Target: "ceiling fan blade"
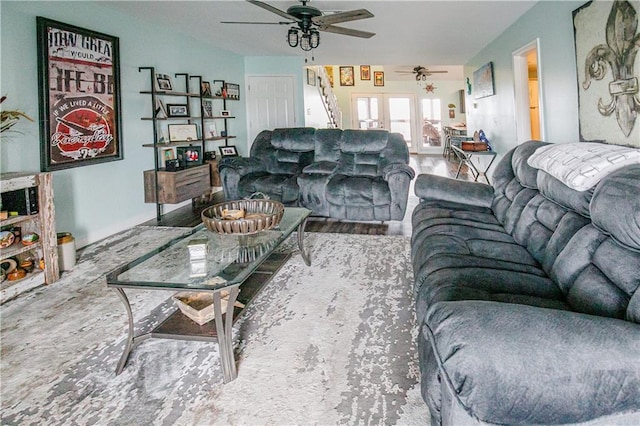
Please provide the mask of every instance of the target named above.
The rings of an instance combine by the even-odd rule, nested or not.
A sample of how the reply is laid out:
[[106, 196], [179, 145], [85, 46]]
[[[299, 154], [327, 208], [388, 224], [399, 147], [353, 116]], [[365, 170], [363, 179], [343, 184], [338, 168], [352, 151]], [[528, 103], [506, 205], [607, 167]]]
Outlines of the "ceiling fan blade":
[[296, 23], [294, 22], [288, 22], [290, 21], [282, 22], [257, 22], [237, 21], [220, 21], [220, 23], [227, 24], [249, 24], [270, 25], [290, 25]]
[[425, 72], [429, 74], [440, 73], [448, 73], [448, 71], [446, 70], [442, 70], [438, 71], [427, 71]]
[[312, 18], [312, 22], [317, 25], [322, 26], [330, 25], [345, 22], [375, 17], [372, 13], [365, 9], [356, 10], [325, 15]]
[[300, 22], [301, 20], [281, 10], [266, 3], [260, 1], [254, 0], [245, 0], [250, 3], [285, 18], [295, 22]]
[[322, 26], [318, 28], [321, 31], [329, 32], [334, 33], [351, 36], [363, 38], [369, 38], [374, 37], [375, 33], [352, 29], [331, 25], [326, 26]]

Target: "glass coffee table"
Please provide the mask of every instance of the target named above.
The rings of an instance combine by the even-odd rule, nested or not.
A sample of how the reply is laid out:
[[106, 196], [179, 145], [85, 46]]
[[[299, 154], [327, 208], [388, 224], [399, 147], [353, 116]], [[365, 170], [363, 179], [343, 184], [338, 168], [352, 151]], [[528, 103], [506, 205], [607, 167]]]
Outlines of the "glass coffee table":
[[[252, 299], [292, 254], [275, 251], [296, 230], [298, 250], [306, 264], [310, 266], [310, 260], [304, 249], [304, 229], [311, 210], [304, 208], [286, 207], [281, 221], [275, 229], [252, 235], [224, 235], [209, 231], [201, 224], [185, 236], [179, 237], [139, 258], [112, 271], [107, 276], [107, 286], [115, 290], [125, 306], [128, 318], [128, 335], [125, 347], [116, 369], [116, 376], [122, 372], [134, 346], [151, 337], [160, 338], [218, 342], [225, 384], [237, 378], [237, 373], [232, 344], [232, 325]], [[179, 292], [213, 293], [214, 319], [201, 326], [177, 310], [162, 321], [150, 331], [136, 335], [134, 331], [134, 316], [125, 289], [160, 290]], [[205, 259], [192, 259], [194, 244], [207, 244]], [[223, 294], [228, 304], [224, 313], [221, 309]]]

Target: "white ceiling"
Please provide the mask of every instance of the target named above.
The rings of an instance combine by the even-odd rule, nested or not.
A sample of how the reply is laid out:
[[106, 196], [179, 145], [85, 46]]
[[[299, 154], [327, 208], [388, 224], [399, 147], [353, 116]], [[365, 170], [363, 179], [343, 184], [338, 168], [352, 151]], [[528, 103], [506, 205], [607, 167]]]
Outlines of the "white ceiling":
[[[364, 64], [394, 66], [403, 65], [406, 70], [418, 64], [433, 69], [464, 64], [532, 7], [538, 0], [466, 1], [451, 0], [439, 1], [361, 1], [311, 1], [309, 4], [323, 11], [343, 11], [365, 8], [374, 14], [373, 18], [336, 25], [377, 33], [373, 38], [365, 39], [322, 32], [320, 46], [312, 51], [316, 64]], [[289, 47], [286, 41], [287, 25], [243, 25], [221, 24], [220, 21], [251, 21], [276, 22], [285, 20], [279, 16], [245, 1], [210, 1], [107, 1], [102, 4], [138, 18], [192, 37], [223, 49], [247, 56], [306, 56], [302, 49]], [[266, 0], [269, 4], [283, 10], [297, 2], [291, 1]], [[307, 53], [310, 64], [312, 54]]]

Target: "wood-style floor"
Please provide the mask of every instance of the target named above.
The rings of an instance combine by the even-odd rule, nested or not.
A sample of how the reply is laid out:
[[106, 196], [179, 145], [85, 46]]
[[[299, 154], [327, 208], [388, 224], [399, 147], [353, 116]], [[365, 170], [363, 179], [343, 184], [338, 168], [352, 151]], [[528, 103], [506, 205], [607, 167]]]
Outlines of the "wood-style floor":
[[[310, 218], [305, 229], [308, 232], [341, 233], [380, 235], [411, 235], [411, 213], [420, 200], [415, 196], [412, 182], [410, 188], [406, 213], [403, 221], [375, 222], [362, 222], [344, 221], [322, 218]], [[221, 198], [214, 200], [209, 204], [194, 206], [187, 205], [163, 215], [162, 221], [158, 222], [154, 218], [142, 224], [144, 225], [193, 227], [201, 223], [200, 212], [209, 205], [225, 201]], [[419, 155], [411, 154], [410, 159], [410, 165], [418, 174], [427, 173], [454, 178], [458, 168], [458, 162], [453, 159], [448, 161], [441, 155]], [[472, 180], [471, 175], [464, 165], [458, 178], [464, 180]]]

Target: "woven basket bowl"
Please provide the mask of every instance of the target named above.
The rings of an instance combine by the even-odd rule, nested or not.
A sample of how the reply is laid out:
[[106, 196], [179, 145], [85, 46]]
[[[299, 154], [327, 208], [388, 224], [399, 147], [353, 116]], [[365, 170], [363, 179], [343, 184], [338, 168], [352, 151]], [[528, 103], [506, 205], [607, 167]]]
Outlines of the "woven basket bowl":
[[[213, 205], [202, 211], [201, 216], [203, 223], [210, 231], [222, 234], [247, 235], [269, 230], [277, 226], [280, 222], [284, 213], [284, 205], [277, 201], [262, 199], [251, 199], [245, 200], [230, 201]], [[255, 213], [259, 213], [265, 215], [259, 218], [228, 220], [222, 218], [222, 213], [224, 209], [229, 210], [237, 210], [244, 209], [246, 214]]]

